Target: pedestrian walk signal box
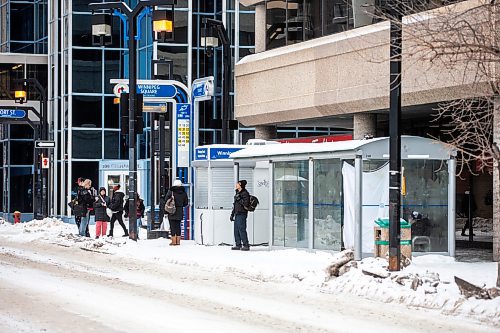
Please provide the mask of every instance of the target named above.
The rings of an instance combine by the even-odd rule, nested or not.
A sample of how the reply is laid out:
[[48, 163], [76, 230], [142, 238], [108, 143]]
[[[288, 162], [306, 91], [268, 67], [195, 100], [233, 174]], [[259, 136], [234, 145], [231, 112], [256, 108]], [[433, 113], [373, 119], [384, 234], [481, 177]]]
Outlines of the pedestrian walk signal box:
[[[122, 135], [129, 135], [129, 93], [120, 93], [120, 111], [121, 127], [120, 125]], [[143, 115], [143, 94], [137, 94], [136, 96], [135, 119], [134, 118], [135, 130], [135, 134], [142, 134], [144, 126]]]

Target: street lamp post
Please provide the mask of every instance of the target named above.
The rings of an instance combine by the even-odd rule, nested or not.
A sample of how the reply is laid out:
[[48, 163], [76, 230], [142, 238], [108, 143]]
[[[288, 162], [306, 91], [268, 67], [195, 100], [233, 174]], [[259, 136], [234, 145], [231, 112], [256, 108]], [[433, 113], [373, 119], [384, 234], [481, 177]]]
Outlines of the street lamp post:
[[401, 114], [401, 62], [402, 58], [401, 54], [402, 42], [402, 14], [397, 4], [393, 2], [390, 8], [390, 15], [391, 19], [390, 26], [390, 100], [389, 129], [390, 134], [389, 191], [389, 271], [400, 271], [400, 259], [401, 253], [400, 240], [401, 236], [400, 229], [401, 187], [401, 134], [400, 130]]
[[[40, 130], [37, 139], [46, 140], [48, 139], [47, 109], [46, 111], [47, 99], [46, 91], [44, 88], [36, 78], [19, 79], [18, 81], [23, 85], [23, 89], [15, 91], [15, 102], [22, 104], [27, 100], [27, 87], [32, 86], [36, 89], [40, 97]], [[48, 149], [41, 149], [41, 155], [37, 156], [35, 164], [36, 182], [41, 193], [41, 197], [38, 202], [35, 198], [34, 212], [35, 218], [44, 218], [48, 216], [48, 194], [47, 190], [48, 184], [47, 170], [42, 168], [42, 157], [47, 155]]]
[[203, 18], [204, 27], [201, 34], [201, 46], [208, 48], [213, 48], [218, 46], [218, 40], [222, 42], [224, 67], [223, 74], [223, 88], [222, 111], [222, 128], [221, 143], [230, 143], [229, 128], [229, 120], [233, 118], [230, 113], [230, 98], [229, 94], [231, 78], [231, 59], [230, 42], [229, 37], [222, 21], [207, 18]]
[[124, 2], [113, 2], [93, 3], [89, 4], [89, 8], [93, 11], [98, 10], [120, 10], [122, 14], [127, 17], [128, 31], [128, 51], [129, 57], [128, 61], [129, 73], [129, 169], [129, 187], [128, 185], [129, 195], [128, 201], [129, 209], [129, 238], [135, 240], [138, 238], [136, 198], [137, 192], [136, 188], [137, 180], [136, 137], [135, 128], [135, 111], [137, 107], [137, 60], [136, 55], [137, 47], [136, 38], [137, 30], [136, 19], [144, 8], [152, 6], [169, 5], [174, 5], [175, 0], [145, 0], [137, 2], [136, 6], [132, 9]]

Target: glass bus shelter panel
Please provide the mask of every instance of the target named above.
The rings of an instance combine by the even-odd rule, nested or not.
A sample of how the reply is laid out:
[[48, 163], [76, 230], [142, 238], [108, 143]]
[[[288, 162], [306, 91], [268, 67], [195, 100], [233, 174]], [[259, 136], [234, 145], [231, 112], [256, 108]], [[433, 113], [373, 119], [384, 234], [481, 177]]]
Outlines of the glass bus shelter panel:
[[308, 161], [293, 161], [289, 162], [280, 162], [274, 163], [274, 177], [273, 182], [274, 186], [273, 197], [273, 245], [289, 247], [304, 248], [308, 248], [308, 227], [309, 219], [308, 212], [309, 192], [308, 194], [309, 184], [308, 178], [309, 168]]
[[[404, 173], [406, 192], [402, 199], [402, 217], [412, 223], [412, 240], [413, 252], [448, 252], [448, 170], [447, 161], [429, 160], [404, 160], [402, 164], [404, 168]], [[412, 212], [418, 212], [420, 215], [416, 218], [412, 217]]]
[[314, 206], [313, 247], [317, 249], [340, 251], [342, 239], [341, 236], [342, 232], [342, 184], [341, 161], [338, 159], [330, 159], [326, 160], [314, 160]]

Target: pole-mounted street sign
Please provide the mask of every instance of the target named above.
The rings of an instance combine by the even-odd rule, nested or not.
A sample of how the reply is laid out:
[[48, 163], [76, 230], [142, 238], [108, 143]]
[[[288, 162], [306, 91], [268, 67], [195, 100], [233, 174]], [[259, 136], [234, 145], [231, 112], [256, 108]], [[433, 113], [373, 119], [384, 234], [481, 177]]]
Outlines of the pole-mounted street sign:
[[35, 148], [44, 149], [51, 149], [55, 148], [55, 141], [35, 141]]
[[214, 94], [214, 78], [215, 77], [211, 76], [210, 77], [206, 77], [197, 79], [193, 81], [192, 88], [192, 97], [197, 101], [210, 100]]

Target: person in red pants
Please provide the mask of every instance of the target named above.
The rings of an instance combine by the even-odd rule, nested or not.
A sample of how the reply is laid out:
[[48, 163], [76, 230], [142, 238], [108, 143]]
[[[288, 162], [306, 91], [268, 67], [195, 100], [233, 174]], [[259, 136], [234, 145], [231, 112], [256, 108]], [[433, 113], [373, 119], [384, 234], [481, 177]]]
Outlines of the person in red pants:
[[109, 222], [109, 217], [106, 210], [110, 203], [110, 198], [106, 194], [106, 190], [103, 186], [99, 189], [99, 193], [93, 205], [95, 214], [96, 228], [96, 240], [100, 237], [106, 236], [107, 226], [107, 222]]

